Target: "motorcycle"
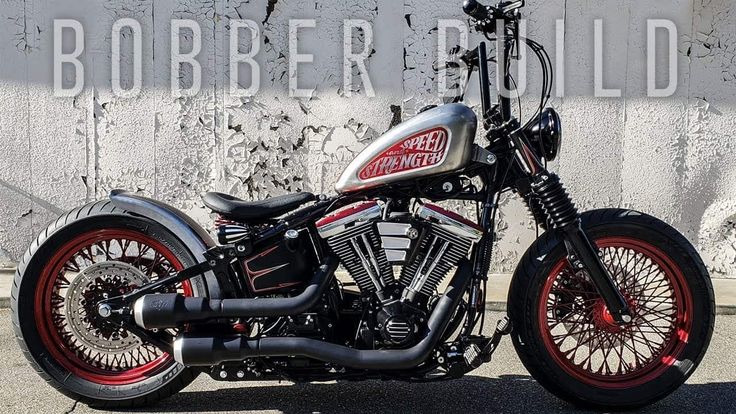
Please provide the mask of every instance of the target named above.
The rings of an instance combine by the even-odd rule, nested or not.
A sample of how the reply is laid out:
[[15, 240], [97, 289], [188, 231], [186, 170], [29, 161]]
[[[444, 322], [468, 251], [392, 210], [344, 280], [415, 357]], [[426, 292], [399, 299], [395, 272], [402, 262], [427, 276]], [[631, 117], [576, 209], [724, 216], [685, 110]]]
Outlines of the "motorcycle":
[[[252, 202], [215, 192], [205, 194], [202, 202], [216, 214], [217, 242], [191, 218], [167, 204], [119, 189], [107, 199], [79, 207], [57, 219], [35, 239], [19, 264], [12, 290], [12, 322], [20, 345], [33, 368], [61, 393], [94, 406], [127, 407], [149, 404], [180, 391], [201, 372], [221, 381], [280, 379], [307, 381], [383, 379], [422, 382], [459, 378], [490, 361], [503, 336], [509, 335], [523, 364], [540, 385], [561, 398], [578, 405], [612, 409], [639, 407], [662, 399], [683, 384], [701, 361], [711, 338], [714, 321], [714, 297], [709, 276], [700, 256], [686, 238], [661, 220], [636, 211], [610, 208], [579, 213], [558, 176], [545, 166], [558, 155], [562, 136], [559, 114], [547, 106], [552, 84], [552, 64], [542, 45], [518, 35], [522, 1], [503, 2], [494, 7], [467, 0], [462, 4], [476, 30], [500, 45], [491, 59], [484, 41], [470, 51], [455, 51], [453, 62], [479, 74], [484, 146], [473, 143], [479, 119], [458, 95], [450, 103], [425, 109], [372, 142], [351, 162], [337, 182], [334, 197], [301, 192]], [[543, 233], [528, 249], [514, 273], [508, 296], [508, 309], [491, 336], [483, 336], [486, 290], [500, 196], [510, 190], [523, 199]], [[513, 117], [511, 98], [502, 92], [492, 105], [488, 62], [497, 62], [506, 91], [514, 81], [508, 63], [525, 44], [539, 60], [545, 75], [539, 109], [526, 123]], [[435, 204], [452, 199], [476, 204], [475, 221]], [[341, 264], [351, 280], [334, 276]]]

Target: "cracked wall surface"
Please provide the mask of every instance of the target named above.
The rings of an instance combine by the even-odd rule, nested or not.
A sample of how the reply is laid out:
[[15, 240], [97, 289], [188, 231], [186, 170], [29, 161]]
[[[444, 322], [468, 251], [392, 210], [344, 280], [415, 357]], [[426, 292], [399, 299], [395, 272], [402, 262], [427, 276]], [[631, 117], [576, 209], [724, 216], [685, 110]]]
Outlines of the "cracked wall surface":
[[[342, 169], [369, 143], [396, 124], [415, 115], [424, 105], [440, 103], [432, 64], [437, 57], [439, 19], [464, 19], [459, 1], [395, 0], [334, 1], [320, 0], [111, 0], [106, 2], [46, 0], [5, 0], [0, 11], [0, 198], [0, 264], [11, 264], [20, 257], [33, 236], [60, 213], [91, 200], [104, 198], [111, 189], [124, 188], [174, 204], [208, 227], [211, 218], [198, 196], [208, 190], [228, 192], [249, 200], [303, 190], [329, 194]], [[729, 0], [678, 0], [667, 2], [643, 2], [632, 0], [535, 0], [527, 1], [528, 35], [544, 45], [556, 63], [555, 19], [564, 19], [565, 96], [551, 100], [564, 118], [564, 145], [560, 159], [553, 164], [580, 208], [631, 207], [656, 215], [677, 227], [698, 247], [713, 277], [736, 277], [736, 136], [736, 15]], [[646, 98], [646, 18], [671, 19], [678, 27], [678, 89], [671, 98]], [[79, 96], [68, 98], [53, 97], [53, 18], [79, 19], [85, 30], [85, 88]], [[202, 91], [195, 97], [174, 98], [170, 91], [170, 19], [194, 19], [202, 30], [202, 48], [197, 60], [202, 68]], [[135, 18], [142, 25], [142, 92], [134, 98], [115, 97], [111, 88], [111, 28], [116, 19]], [[232, 19], [249, 19], [257, 22], [262, 33], [259, 54], [261, 88], [254, 97], [240, 98], [229, 95], [229, 38]], [[519, 199], [504, 195], [498, 226], [498, 247], [494, 253], [494, 271], [511, 272], [535, 235], [535, 228]], [[343, 19], [363, 19], [373, 27], [373, 42], [366, 46], [364, 33], [357, 32], [352, 43], [353, 49], [371, 48], [366, 64], [376, 97], [367, 97], [356, 66], [349, 67], [355, 83], [349, 92], [343, 88]], [[309, 90], [309, 97], [289, 98], [289, 19], [316, 19], [316, 27], [300, 30], [299, 52], [314, 54], [314, 62], [299, 65], [298, 85]], [[603, 18], [604, 87], [622, 89], [621, 99], [593, 98], [594, 72], [593, 19]], [[540, 77], [531, 60], [527, 92], [521, 102], [527, 116], [535, 103]], [[131, 32], [122, 31], [121, 74], [129, 80], [133, 58]], [[467, 104], [480, 107], [475, 81], [467, 93]], [[183, 51], [192, 47], [192, 35], [185, 31], [180, 38]], [[181, 85], [191, 84], [192, 72], [186, 65], [181, 73]], [[242, 66], [238, 73], [244, 87], [252, 75]], [[249, 37], [241, 34], [241, 52], [250, 51]], [[452, 207], [472, 215], [473, 206], [458, 203]], [[451, 46], [460, 36], [450, 30], [447, 44]], [[481, 38], [471, 33], [471, 46]]]

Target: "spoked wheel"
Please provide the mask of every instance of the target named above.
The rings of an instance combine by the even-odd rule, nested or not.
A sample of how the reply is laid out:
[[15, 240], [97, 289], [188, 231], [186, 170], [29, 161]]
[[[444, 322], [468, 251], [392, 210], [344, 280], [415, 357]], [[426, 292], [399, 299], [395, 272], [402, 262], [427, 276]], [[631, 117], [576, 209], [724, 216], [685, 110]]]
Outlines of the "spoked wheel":
[[543, 386], [564, 399], [584, 405], [611, 408], [630, 408], [651, 403], [669, 394], [685, 381], [700, 361], [710, 340], [714, 318], [713, 294], [708, 274], [695, 250], [679, 233], [661, 221], [637, 212], [622, 210], [603, 210], [585, 214], [583, 223], [631, 310], [633, 320], [627, 325], [617, 325], [586, 272], [572, 270], [563, 245], [553, 234], [547, 234], [530, 248], [517, 271], [509, 298], [510, 312], [515, 328], [514, 343], [525, 366]]
[[632, 323], [622, 326], [616, 324], [586, 273], [573, 271], [566, 259], [560, 260], [547, 279], [540, 296], [539, 323], [547, 350], [567, 372], [582, 381], [605, 388], [626, 388], [642, 384], [656, 377], [672, 363], [688, 340], [692, 319], [691, 294], [682, 274], [659, 249], [640, 240], [617, 237], [607, 237], [595, 241], [600, 250], [603, 261], [615, 279], [632, 312]]
[[[43, 342], [53, 357], [68, 370], [77, 376], [96, 383], [109, 385], [130, 384], [144, 380], [173, 363], [172, 357], [101, 316], [96, 305], [101, 300], [124, 294], [183, 269], [181, 262], [161, 243], [147, 235], [124, 229], [102, 229], [82, 233], [66, 242], [45, 266], [35, 296], [36, 310], [36, 323]], [[191, 297], [191, 287], [188, 281], [179, 287], [179, 292]]]
[[[197, 263], [181, 242], [159, 224], [142, 218], [130, 216], [116, 209], [108, 202], [98, 202], [72, 211], [49, 226], [33, 244], [19, 264], [14, 283], [11, 302], [14, 329], [25, 355], [46, 381], [69, 396], [98, 407], [128, 407], [149, 404], [178, 391], [194, 379], [196, 373], [175, 362], [173, 357], [145, 340], [113, 323], [97, 306], [101, 300], [127, 293]], [[206, 295], [206, 289], [200, 277], [167, 289], [189, 296]], [[170, 330], [157, 335], [173, 337], [177, 332]]]

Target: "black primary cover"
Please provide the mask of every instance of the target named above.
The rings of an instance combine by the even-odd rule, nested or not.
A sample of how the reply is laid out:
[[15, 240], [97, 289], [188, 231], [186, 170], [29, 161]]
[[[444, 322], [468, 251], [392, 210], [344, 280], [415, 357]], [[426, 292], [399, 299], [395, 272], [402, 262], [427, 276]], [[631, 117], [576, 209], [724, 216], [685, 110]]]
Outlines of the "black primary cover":
[[244, 260], [243, 263], [248, 283], [253, 292], [257, 294], [285, 290], [290, 290], [310, 280], [313, 275], [313, 264], [317, 262], [308, 231], [300, 231], [300, 237], [292, 242], [282, 241], [265, 249], [251, 257]]

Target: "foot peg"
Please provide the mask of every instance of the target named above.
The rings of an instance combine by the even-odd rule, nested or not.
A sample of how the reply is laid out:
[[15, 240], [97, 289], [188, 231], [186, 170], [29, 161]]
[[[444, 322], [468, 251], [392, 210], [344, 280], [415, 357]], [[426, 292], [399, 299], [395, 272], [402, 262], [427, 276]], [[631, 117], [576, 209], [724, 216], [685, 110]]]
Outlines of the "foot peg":
[[505, 317], [498, 321], [496, 329], [494, 333], [490, 338], [478, 336], [471, 337], [461, 343], [454, 343], [449, 345], [445, 351], [444, 358], [440, 358], [438, 362], [445, 365], [450, 378], [458, 378], [467, 373], [477, 368], [482, 364], [490, 361], [493, 353], [497, 348], [502, 336], [509, 334], [512, 330], [512, 325], [509, 317]]
[[512, 324], [508, 316], [504, 316], [503, 318], [498, 321], [496, 329], [493, 335], [480, 353], [480, 357], [482, 360], [482, 362], [489, 362], [491, 359], [493, 354], [497, 348], [502, 336], [510, 334], [512, 332], [513, 328]]
[[481, 352], [480, 348], [474, 343], [470, 343], [466, 348], [463, 355], [466, 364], [474, 369], [480, 366], [483, 362], [481, 358], [480, 352]]

